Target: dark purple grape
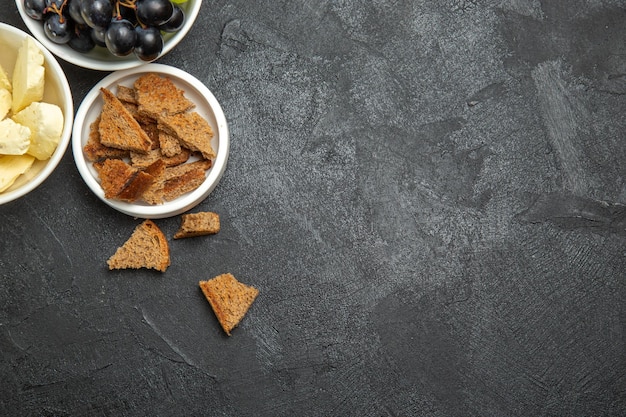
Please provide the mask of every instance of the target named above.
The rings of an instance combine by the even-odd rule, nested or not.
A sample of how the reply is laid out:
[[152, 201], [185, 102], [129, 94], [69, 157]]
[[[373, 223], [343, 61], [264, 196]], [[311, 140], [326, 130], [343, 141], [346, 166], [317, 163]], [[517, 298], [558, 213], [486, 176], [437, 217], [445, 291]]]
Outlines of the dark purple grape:
[[43, 20], [44, 10], [47, 7], [46, 0], [24, 0], [23, 5], [24, 5], [25, 13], [31, 18], [35, 20]]
[[87, 25], [93, 28], [106, 28], [111, 20], [113, 12], [113, 7], [110, 0], [89, 0], [87, 1], [82, 1], [80, 7], [80, 12], [83, 19]]
[[168, 21], [172, 16], [173, 10], [173, 6], [170, 0], [137, 0], [136, 5], [137, 19], [143, 24], [151, 26], [158, 26]]
[[110, 22], [105, 35], [105, 41], [107, 49], [113, 54], [117, 56], [126, 56], [132, 52], [136, 43], [137, 35], [131, 22], [125, 19], [118, 19], [114, 18]]
[[137, 34], [137, 39], [134, 51], [137, 57], [144, 61], [153, 61], [159, 56], [163, 48], [163, 40], [160, 31], [157, 27], [151, 26], [143, 28], [138, 26], [134, 29]]
[[106, 28], [92, 28], [91, 31], [91, 37], [97, 46], [106, 47], [105, 38], [106, 32]]
[[84, 20], [80, 11], [83, 0], [68, 0], [66, 7], [68, 11], [69, 15], [73, 20], [75, 24], [79, 24], [83, 25], [87, 23]]
[[84, 53], [91, 51], [96, 45], [91, 35], [92, 29], [85, 25], [79, 25], [81, 26], [76, 26], [72, 36], [68, 43], [71, 48], [79, 52]]
[[44, 32], [51, 41], [58, 44], [66, 44], [71, 38], [73, 25], [71, 20], [63, 16], [56, 13], [52, 13], [44, 20]]
[[178, 5], [174, 5], [173, 12], [171, 17], [168, 21], [163, 24], [159, 26], [159, 29], [165, 32], [176, 32], [181, 29], [185, 21], [185, 15], [183, 10]]

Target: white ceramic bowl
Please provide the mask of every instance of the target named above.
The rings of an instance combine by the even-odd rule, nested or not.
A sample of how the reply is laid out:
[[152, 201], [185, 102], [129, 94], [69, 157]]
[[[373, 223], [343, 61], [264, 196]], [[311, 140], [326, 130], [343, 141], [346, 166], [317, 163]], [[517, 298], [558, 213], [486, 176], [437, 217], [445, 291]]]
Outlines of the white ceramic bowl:
[[[226, 118], [217, 100], [205, 85], [193, 76], [177, 68], [160, 64], [147, 64], [137, 68], [114, 72], [95, 85], [82, 102], [76, 114], [72, 140], [72, 148], [76, 165], [82, 177], [90, 189], [104, 202], [118, 211], [137, 218], [149, 218], [154, 219], [174, 216], [186, 212], [204, 200], [217, 185], [225, 169], [229, 153], [229, 134]], [[216, 153], [216, 157], [211, 168], [206, 172], [206, 179], [199, 188], [168, 202], [158, 205], [151, 205], [141, 202], [131, 203], [105, 198], [97, 173], [91, 162], [86, 160], [83, 149], [89, 138], [90, 126], [102, 111], [102, 101], [100, 89], [105, 88], [115, 93], [118, 85], [132, 86], [135, 80], [149, 71], [170, 78], [176, 86], [184, 91], [186, 97], [197, 106], [193, 109], [208, 121], [214, 133], [211, 144]]]
[[[112, 71], [126, 69], [136, 67], [146, 63], [137, 58], [132, 53], [125, 57], [117, 57], [109, 53], [106, 48], [98, 47], [87, 53], [81, 53], [76, 51], [67, 45], [58, 44], [49, 40], [43, 29], [43, 22], [35, 20], [26, 15], [22, 0], [15, 0], [20, 15], [24, 22], [35, 38], [49, 50], [58, 57], [66, 61], [78, 66], [90, 69], [104, 71]], [[197, 17], [201, 6], [202, 0], [189, 0], [178, 5], [185, 11], [185, 22], [182, 28], [176, 33], [168, 33], [164, 35], [164, 43], [163, 50], [160, 56], [164, 55], [170, 51], [184, 38], [191, 28]]]
[[[36, 45], [41, 49], [44, 56], [45, 78], [45, 85], [44, 96], [42, 101], [58, 105], [61, 109], [64, 117], [64, 124], [61, 138], [53, 155], [47, 160], [36, 160], [30, 169], [16, 180], [11, 187], [0, 194], [0, 205], [8, 203], [21, 197], [33, 190], [46, 180], [58, 165], [67, 149], [71, 136], [74, 110], [72, 94], [66, 77], [61, 67], [53, 55], [35, 40]], [[14, 27], [0, 22], [0, 63], [11, 78], [18, 50], [22, 43], [23, 39], [31, 36], [26, 33]]]

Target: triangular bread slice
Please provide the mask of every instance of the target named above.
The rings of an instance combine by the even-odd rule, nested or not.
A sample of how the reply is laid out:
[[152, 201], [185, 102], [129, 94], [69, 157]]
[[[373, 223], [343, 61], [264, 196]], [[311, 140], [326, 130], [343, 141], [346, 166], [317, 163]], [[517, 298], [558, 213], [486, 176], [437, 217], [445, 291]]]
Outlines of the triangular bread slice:
[[143, 153], [147, 153], [151, 148], [152, 144], [151, 140], [133, 116], [113, 93], [105, 88], [100, 88], [104, 102], [99, 125], [100, 140], [101, 144], [110, 147]]
[[213, 137], [213, 130], [207, 121], [196, 112], [184, 113], [166, 116], [159, 118], [158, 125], [159, 129], [175, 137], [180, 141], [181, 145], [193, 151], [197, 151], [201, 153], [205, 159], [215, 159], [216, 155], [211, 145], [211, 141]]
[[137, 101], [139, 114], [156, 119], [164, 115], [181, 113], [189, 110], [196, 105], [184, 96], [184, 91], [176, 87], [172, 81], [166, 77], [162, 77], [155, 73], [148, 73], [138, 78], [134, 83], [135, 92]]
[[122, 201], [131, 202], [135, 202], [140, 199], [146, 190], [148, 190], [155, 181], [155, 177], [149, 173], [144, 171], [138, 170], [128, 183], [126, 184], [124, 188], [115, 198]]
[[166, 238], [163, 233], [153, 221], [147, 219], [137, 226], [128, 240], [108, 259], [107, 263], [110, 270], [117, 269], [138, 269], [142, 268], [153, 269], [164, 272], [170, 264], [169, 246]]
[[109, 199], [116, 198], [131, 181], [138, 171], [139, 170], [129, 165], [120, 159], [105, 159], [99, 166], [98, 172], [100, 179], [100, 184], [104, 192], [105, 198]]
[[[134, 167], [119, 159], [105, 159], [99, 166], [98, 172], [100, 179], [100, 183], [106, 198], [111, 199], [117, 199], [122, 201], [133, 202], [139, 200], [146, 190], [150, 188], [155, 181], [156, 175], [147, 169], [151, 166], [146, 167], [145, 172]], [[157, 175], [162, 174], [158, 171]]]
[[230, 273], [225, 273], [207, 281], [200, 281], [199, 285], [204, 295], [210, 304], [219, 322], [226, 334], [230, 336], [233, 329], [240, 323], [259, 293], [258, 289], [244, 284], [240, 282]]
[[91, 124], [87, 143], [86, 144], [83, 149], [85, 156], [89, 161], [94, 162], [102, 161], [107, 158], [116, 158], [121, 159], [129, 156], [129, 151], [109, 147], [101, 144], [99, 130], [100, 116], [98, 116], [95, 121]]

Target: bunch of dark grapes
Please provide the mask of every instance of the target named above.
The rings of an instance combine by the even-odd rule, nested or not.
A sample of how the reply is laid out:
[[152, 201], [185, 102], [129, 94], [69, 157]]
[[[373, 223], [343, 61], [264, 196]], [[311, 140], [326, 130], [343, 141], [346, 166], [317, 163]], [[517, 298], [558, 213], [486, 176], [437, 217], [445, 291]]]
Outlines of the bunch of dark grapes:
[[90, 51], [97, 46], [107, 48], [114, 56], [126, 56], [133, 53], [143, 61], [152, 61], [159, 56], [163, 48], [163, 32], [178, 32], [185, 20], [184, 10], [177, 4], [188, 0], [23, 0], [25, 12], [31, 18], [43, 22], [44, 33], [52, 42], [69, 45], [74, 50], [85, 53]]

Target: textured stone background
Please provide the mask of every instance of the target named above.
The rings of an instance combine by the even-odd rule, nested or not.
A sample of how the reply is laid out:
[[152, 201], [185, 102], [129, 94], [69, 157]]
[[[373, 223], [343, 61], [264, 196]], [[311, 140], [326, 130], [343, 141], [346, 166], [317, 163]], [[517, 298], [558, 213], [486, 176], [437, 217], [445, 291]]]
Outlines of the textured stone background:
[[[172, 265], [164, 275], [150, 271], [107, 271], [105, 261], [140, 222], [104, 206], [81, 181], [69, 150], [57, 171], [40, 188], [22, 200], [0, 208], [0, 414], [49, 416], [200, 415], [249, 416], [621, 416], [626, 412], [626, 81], [626, 7], [622, 0], [510, 0], [216, 1], [205, 0], [197, 24], [181, 45], [158, 62], [179, 67], [203, 81], [221, 102], [231, 127], [231, 157], [221, 184], [197, 209], [219, 212], [223, 230], [213, 237], [172, 242]], [[230, 338], [224, 336], [196, 283], [227, 271], [261, 290], [259, 298]], [[65, 65], [78, 106], [89, 89], [106, 74]], [[25, 29], [12, 2], [0, 8], [0, 20]], [[169, 237], [178, 228], [179, 218], [156, 221]]]

